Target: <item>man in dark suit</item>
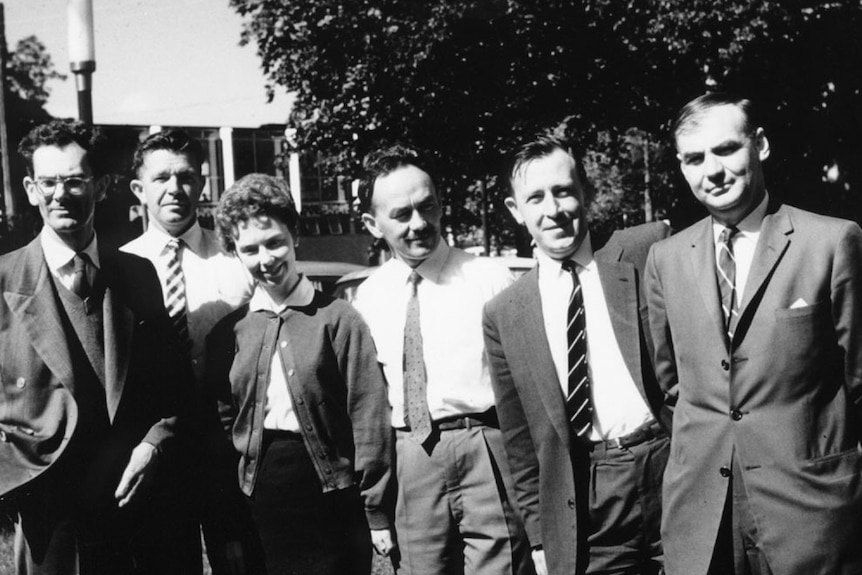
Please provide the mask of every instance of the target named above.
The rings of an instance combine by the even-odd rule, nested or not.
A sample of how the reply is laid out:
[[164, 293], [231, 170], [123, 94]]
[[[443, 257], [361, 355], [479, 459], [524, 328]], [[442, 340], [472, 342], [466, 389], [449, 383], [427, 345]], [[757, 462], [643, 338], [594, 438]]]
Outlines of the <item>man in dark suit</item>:
[[16, 516], [15, 562], [18, 574], [170, 573], [172, 565], [162, 562], [171, 547], [163, 548], [156, 522], [160, 517], [160, 474], [171, 467], [171, 445], [181, 401], [174, 392], [178, 366], [168, 345], [168, 325], [155, 272], [149, 262], [130, 255], [100, 251], [93, 227], [94, 207], [105, 195], [107, 178], [100, 175], [97, 153], [98, 134], [82, 123], [57, 120], [34, 129], [18, 148], [27, 161], [29, 174], [24, 181], [29, 202], [38, 208], [45, 224], [39, 236], [26, 246], [0, 259], [0, 506]]
[[646, 271], [651, 331], [655, 342], [657, 378], [674, 406], [672, 447], [664, 482], [663, 536], [668, 575], [733, 574], [832, 575], [862, 573], [862, 459], [860, 455], [860, 401], [862, 397], [862, 231], [854, 222], [821, 216], [781, 204], [766, 188], [762, 165], [771, 148], [749, 100], [714, 92], [695, 99], [681, 109], [673, 129], [682, 172], [696, 198], [709, 210], [709, 216], [652, 249]]
[[508, 172], [512, 195], [504, 201], [517, 222], [525, 226], [537, 245], [538, 266], [485, 305], [484, 330], [500, 423], [538, 574], [605, 573], [659, 573], [663, 554], [659, 537], [661, 478], [667, 456], [668, 437], [660, 421], [662, 400], [651, 365], [651, 345], [646, 331], [647, 309], [640, 290], [642, 269], [650, 244], [670, 234], [665, 224], [651, 224], [616, 233], [602, 250], [594, 252], [585, 213], [589, 186], [581, 159], [566, 142], [547, 135], [525, 145], [516, 154]]

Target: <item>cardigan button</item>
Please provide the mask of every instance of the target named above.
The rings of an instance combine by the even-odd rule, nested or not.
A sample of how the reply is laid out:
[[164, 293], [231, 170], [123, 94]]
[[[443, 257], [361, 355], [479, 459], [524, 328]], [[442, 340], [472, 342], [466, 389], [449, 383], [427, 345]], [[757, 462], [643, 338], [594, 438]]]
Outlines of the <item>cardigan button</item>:
[[295, 370], [291, 368], [291, 369], [288, 370], [288, 376], [293, 377], [295, 373]]
[[730, 369], [730, 365], [728, 361], [726, 360], [722, 360], [721, 363], [721, 367], [724, 371], [728, 371]]
[[567, 504], [570, 509], [574, 509], [575, 507], [575, 501], [573, 498], [569, 498], [567, 502]]
[[719, 471], [720, 475], [725, 478], [729, 478], [731, 475], [731, 470], [730, 468], [726, 466], [722, 466]]

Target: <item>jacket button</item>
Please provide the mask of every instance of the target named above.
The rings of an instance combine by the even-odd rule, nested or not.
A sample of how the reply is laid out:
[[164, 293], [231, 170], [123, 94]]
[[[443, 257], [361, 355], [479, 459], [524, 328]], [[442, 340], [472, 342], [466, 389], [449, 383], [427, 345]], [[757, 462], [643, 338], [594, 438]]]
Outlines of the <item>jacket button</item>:
[[23, 389], [26, 385], [26, 381], [24, 377], [18, 377], [16, 381], [16, 387], [19, 389]]
[[307, 431], [312, 431], [313, 428], [312, 425], [308, 424], [310, 425], [306, 425], [306, 427], [305, 427]]
[[737, 409], [733, 409], [731, 412], [731, 417], [734, 421], [738, 421], [742, 419], [744, 417], [743, 416], [742, 412]]
[[730, 468], [726, 466], [722, 466], [720, 469], [720, 475], [725, 478], [727, 478], [731, 476], [731, 472]]
[[286, 348], [287, 346], [287, 342], [285, 341], [281, 341], [280, 343], [280, 347], [282, 348]]
[[574, 509], [575, 507], [575, 501], [573, 498], [569, 498], [571, 499], [568, 499], [567, 504], [570, 509]]
[[726, 360], [722, 360], [721, 362], [721, 366], [724, 371], [728, 371], [730, 369], [730, 365], [728, 361]]
[[1, 430], [0, 431], [0, 442], [7, 442], [7, 437], [5, 431]]
[[291, 369], [288, 370], [288, 376], [293, 377], [295, 373], [295, 370], [291, 368]]

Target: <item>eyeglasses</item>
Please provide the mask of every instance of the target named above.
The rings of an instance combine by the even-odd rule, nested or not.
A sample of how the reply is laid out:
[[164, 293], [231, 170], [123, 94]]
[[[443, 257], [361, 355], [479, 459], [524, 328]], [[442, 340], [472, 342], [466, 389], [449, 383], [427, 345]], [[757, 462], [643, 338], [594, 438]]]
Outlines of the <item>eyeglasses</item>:
[[50, 197], [55, 194], [58, 186], [62, 186], [65, 190], [74, 195], [79, 195], [83, 193], [87, 184], [93, 180], [92, 176], [72, 176], [68, 177], [40, 178], [35, 179], [36, 187], [43, 196]]

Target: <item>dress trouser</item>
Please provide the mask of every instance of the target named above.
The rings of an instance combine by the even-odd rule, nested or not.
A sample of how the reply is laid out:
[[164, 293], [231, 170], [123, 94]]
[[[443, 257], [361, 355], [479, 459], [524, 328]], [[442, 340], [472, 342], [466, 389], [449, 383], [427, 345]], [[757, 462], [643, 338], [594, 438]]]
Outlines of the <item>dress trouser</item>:
[[392, 560], [398, 573], [407, 575], [468, 574], [518, 574], [533, 573], [521, 517], [517, 511], [511, 479], [499, 429], [483, 425], [438, 431], [423, 446], [411, 438], [408, 431], [396, 430], [396, 455], [397, 473], [396, 530], [401, 559]]
[[669, 438], [662, 432], [659, 436], [629, 447], [609, 447], [602, 442], [589, 447], [589, 473], [587, 477], [575, 462], [576, 491], [589, 494], [587, 515], [589, 528], [586, 545], [590, 557], [586, 573], [592, 575], [653, 575], [662, 572], [663, 554], [660, 536], [662, 479], [669, 452]]

